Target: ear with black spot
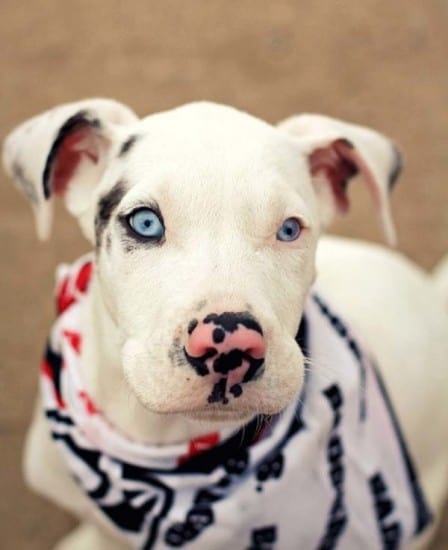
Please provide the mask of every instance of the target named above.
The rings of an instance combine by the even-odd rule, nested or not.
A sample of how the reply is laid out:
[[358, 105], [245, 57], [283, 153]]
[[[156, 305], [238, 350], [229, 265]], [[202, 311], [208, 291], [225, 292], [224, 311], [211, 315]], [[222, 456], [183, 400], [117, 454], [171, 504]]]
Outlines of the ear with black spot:
[[402, 168], [401, 155], [396, 146], [385, 136], [371, 129], [319, 115], [305, 114], [289, 118], [279, 124], [279, 128], [296, 138], [308, 161], [313, 183], [318, 197], [321, 211], [322, 226], [326, 228], [337, 214], [345, 214], [349, 209], [348, 184], [351, 178], [359, 174], [369, 190], [375, 209], [377, 213], [387, 242], [392, 245], [396, 245], [396, 234], [391, 213], [389, 196]]
[[62, 105], [33, 118], [14, 129], [5, 139], [3, 151], [3, 161], [6, 171], [29, 200], [34, 211], [38, 236], [42, 240], [46, 240], [50, 235], [52, 220], [52, 200], [55, 195], [61, 196], [70, 212], [80, 219], [89, 206], [92, 192], [105, 171], [109, 158], [110, 149], [120, 132], [120, 128], [137, 120], [136, 115], [126, 106], [113, 100], [103, 99], [89, 99], [83, 101]]

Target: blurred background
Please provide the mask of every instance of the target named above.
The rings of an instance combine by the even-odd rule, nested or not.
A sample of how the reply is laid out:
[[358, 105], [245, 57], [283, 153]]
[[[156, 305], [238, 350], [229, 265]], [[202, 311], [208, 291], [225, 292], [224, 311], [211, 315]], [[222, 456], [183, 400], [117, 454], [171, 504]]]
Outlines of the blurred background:
[[[419, 2], [380, 0], [321, 2], [309, 0], [191, 0], [135, 1], [97, 0], [22, 2], [2, 0], [0, 7], [0, 138], [22, 120], [61, 103], [91, 96], [110, 96], [130, 105], [141, 116], [201, 98], [228, 103], [273, 123], [296, 112], [318, 112], [374, 127], [392, 137], [404, 151], [405, 167], [400, 184], [394, 192], [393, 204], [399, 235], [399, 249], [426, 268], [431, 268], [448, 248], [448, 0]], [[2, 549], [47, 549], [73, 525], [72, 519], [25, 489], [20, 470], [22, 441], [31, 415], [37, 387], [37, 371], [43, 346], [53, 315], [52, 293], [54, 268], [60, 261], [70, 261], [88, 249], [72, 219], [59, 209], [51, 242], [38, 244], [29, 207], [2, 173], [0, 177], [0, 244], [2, 251], [0, 290], [1, 326], [0, 335], [3, 357], [0, 366], [0, 443], [2, 466], [0, 473], [0, 524]], [[351, 187], [352, 207], [350, 215], [333, 227], [335, 233], [381, 241], [381, 236], [362, 187], [356, 180]], [[448, 549], [448, 527], [434, 548]]]

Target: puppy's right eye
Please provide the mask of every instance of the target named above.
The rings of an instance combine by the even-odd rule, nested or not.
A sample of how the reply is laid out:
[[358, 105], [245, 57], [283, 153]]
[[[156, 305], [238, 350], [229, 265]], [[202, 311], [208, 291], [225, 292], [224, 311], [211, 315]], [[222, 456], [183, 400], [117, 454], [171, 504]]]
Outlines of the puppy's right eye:
[[163, 238], [165, 231], [162, 220], [156, 212], [148, 208], [139, 208], [131, 213], [127, 218], [127, 223], [133, 232], [140, 237], [150, 240], [159, 240]]
[[302, 227], [299, 220], [295, 218], [287, 218], [283, 223], [276, 235], [277, 240], [285, 242], [289, 242], [294, 241], [298, 239], [301, 233]]

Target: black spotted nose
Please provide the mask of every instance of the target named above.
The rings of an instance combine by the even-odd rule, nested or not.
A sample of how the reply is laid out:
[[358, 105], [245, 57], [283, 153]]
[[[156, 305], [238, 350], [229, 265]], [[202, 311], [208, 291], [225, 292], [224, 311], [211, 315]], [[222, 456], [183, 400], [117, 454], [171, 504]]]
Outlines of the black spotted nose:
[[[188, 360], [195, 368], [198, 374], [204, 375], [214, 371], [226, 376], [232, 370], [239, 369], [246, 371], [249, 363], [253, 365], [252, 370], [255, 375], [254, 365], [261, 366], [264, 361], [266, 346], [261, 326], [251, 315], [245, 312], [225, 312], [220, 314], [214, 313], [207, 315], [202, 321], [192, 320], [189, 325], [188, 330], [189, 335], [185, 347], [185, 354]], [[245, 373], [241, 372], [243, 379]]]

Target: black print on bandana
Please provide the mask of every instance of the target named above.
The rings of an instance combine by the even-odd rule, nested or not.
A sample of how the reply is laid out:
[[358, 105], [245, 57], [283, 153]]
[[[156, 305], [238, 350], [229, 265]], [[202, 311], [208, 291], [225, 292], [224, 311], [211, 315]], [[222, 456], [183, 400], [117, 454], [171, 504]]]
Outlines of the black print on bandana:
[[277, 530], [276, 526], [267, 526], [269, 527], [258, 528], [252, 531], [251, 536], [251, 543], [248, 550], [273, 550], [274, 544], [277, 540]]
[[205, 529], [213, 525], [214, 521], [214, 513], [212, 507], [213, 504], [227, 497], [233, 479], [244, 474], [248, 467], [249, 459], [249, 454], [247, 450], [243, 448], [238, 450], [227, 457], [223, 464], [224, 469], [227, 475], [223, 476], [216, 484], [210, 486], [206, 489], [201, 489], [195, 496], [192, 508], [188, 511], [185, 522], [179, 522], [174, 524], [169, 527], [165, 534], [165, 543], [169, 546], [176, 547], [180, 547], [199, 536]]
[[[153, 477], [147, 469], [109, 458], [105, 460], [105, 456], [97, 451], [79, 447], [69, 433], [59, 433], [56, 429], [52, 433], [53, 439], [63, 446], [90, 470], [90, 476], [85, 476], [80, 480], [75, 477], [76, 481], [81, 484], [85, 478], [89, 479], [90, 484], [95, 477], [97, 481], [95, 488], [84, 486], [84, 491], [95, 503], [102, 512], [121, 530], [142, 536], [144, 541], [142, 547], [146, 550], [152, 548], [157, 536], [160, 522], [166, 515], [172, 504], [173, 498], [172, 490]], [[52, 413], [55, 411], [47, 411], [46, 417], [69, 430], [70, 424], [64, 421], [64, 417]], [[113, 504], [108, 500], [113, 488], [114, 494]], [[120, 492], [120, 497], [117, 502], [115, 495], [117, 488]]]
[[[416, 535], [422, 532], [433, 519], [432, 514], [429, 508], [419, 482], [418, 475], [409, 452], [385, 386], [377, 366], [373, 364], [373, 372], [377, 382], [392, 423], [400, 448], [411, 493], [412, 494], [416, 517], [416, 524], [414, 532]], [[360, 400], [360, 420], [366, 420], [366, 414], [365, 389], [367, 388], [366, 379], [366, 374], [365, 359], [361, 350], [356, 341], [353, 339], [344, 323], [335, 315], [320, 297], [314, 294], [313, 300], [323, 314], [338, 334], [345, 342], [348, 348], [359, 365], [360, 387], [364, 389], [361, 393]]]
[[[72, 417], [70, 407], [63, 401], [66, 377], [69, 383], [70, 368], [60, 368], [60, 355], [50, 353], [42, 369], [44, 406], [53, 435], [66, 458], [69, 471], [80, 476], [78, 482], [97, 509], [131, 545], [146, 550], [159, 546], [180, 547], [193, 545], [203, 547], [205, 538], [214, 539], [224, 499], [230, 498], [231, 508], [235, 483], [249, 483], [244, 489], [253, 492], [250, 496], [257, 507], [257, 500], [267, 499], [268, 494], [254, 494], [258, 482], [268, 489], [277, 487], [275, 481], [283, 472], [282, 460], [289, 467], [288, 441], [313, 428], [312, 422], [308, 427], [302, 415], [313, 379], [313, 371], [306, 368], [303, 388], [290, 421], [282, 424], [268, 452], [254, 464], [250, 462], [251, 446], [272, 434], [279, 417], [257, 417], [242, 429], [217, 445], [176, 465], [172, 462], [172, 469], [160, 468], [144, 469], [119, 461], [91, 446]], [[314, 548], [333, 549], [343, 547], [349, 528], [346, 498], [349, 435], [341, 438], [347, 414], [343, 387], [328, 382], [319, 399], [327, 409], [323, 419], [327, 427], [321, 450], [324, 456], [319, 465], [324, 484], [318, 522], [324, 522]], [[401, 520], [401, 545], [406, 544], [410, 533], [400, 515], [409, 513], [409, 503], [405, 501], [407, 487], [387, 475], [388, 466], [386, 457], [373, 467], [385, 478], [365, 480], [363, 489], [370, 498], [357, 510], [358, 514], [378, 514], [377, 522], [373, 516], [372, 533], [364, 533], [367, 547], [374, 538], [379, 545], [381, 535], [394, 548], [393, 538], [398, 535], [394, 519]], [[300, 546], [300, 522], [294, 536], [288, 538], [291, 526], [282, 525], [281, 511], [268, 498], [266, 505], [273, 517], [263, 520], [234, 518], [241, 523], [235, 529], [244, 528], [244, 536], [235, 543], [236, 547], [256, 550], [289, 544]], [[415, 499], [415, 533], [423, 527], [430, 517], [416, 476], [391, 410], [390, 414], [402, 452], [404, 466], [411, 492], [411, 506]], [[353, 363], [363, 352], [344, 335], [344, 327], [328, 309], [319, 319], [335, 337], [335, 342], [352, 350], [349, 367], [361, 369], [362, 365]], [[306, 357], [313, 357], [313, 347], [308, 349], [308, 322], [303, 318], [296, 339]], [[201, 476], [200, 487], [187, 487], [174, 481], [177, 476]], [[379, 377], [378, 382], [386, 404], [391, 408]], [[404, 497], [390, 504], [390, 494]], [[370, 361], [363, 359], [364, 368], [370, 366]], [[384, 491], [384, 479], [390, 484]], [[173, 481], [173, 489], [164, 487]], [[186, 489], [178, 501], [176, 496]]]
[[240, 449], [239, 452], [231, 456], [225, 461], [224, 466], [225, 471], [230, 475], [242, 475], [247, 468], [249, 459], [249, 455], [247, 449]]
[[378, 526], [380, 532], [384, 550], [397, 550], [400, 546], [402, 535], [402, 525], [397, 521], [393, 521], [392, 517], [395, 507], [394, 503], [389, 493], [389, 490], [382, 475], [378, 472], [371, 477], [369, 481], [370, 490], [373, 498]]
[[200, 534], [201, 531], [202, 530], [195, 525], [187, 521], [183, 523], [180, 522], [173, 524], [167, 531], [165, 535], [165, 542], [168, 546], [175, 547], [180, 547], [189, 542], [195, 538]]
[[366, 370], [363, 355], [357, 342], [352, 337], [343, 321], [339, 317], [332, 313], [328, 306], [323, 301], [319, 296], [313, 294], [313, 299], [322, 313], [328, 320], [331, 325], [337, 333], [345, 342], [347, 346], [359, 365], [360, 385], [361, 390], [360, 403], [360, 419], [365, 421], [366, 413], [366, 400], [365, 396], [366, 380]]
[[61, 386], [61, 373], [63, 362], [61, 355], [54, 352], [48, 343], [45, 350], [44, 361], [47, 366], [52, 379], [53, 386], [58, 403], [62, 403]]
[[419, 482], [418, 475], [408, 450], [399, 425], [398, 420], [394, 411], [387, 391], [379, 371], [375, 366], [374, 373], [382, 395], [390, 416], [393, 426], [401, 451], [411, 492], [413, 496], [416, 518], [415, 534], [420, 534], [433, 519], [432, 513], [427, 504], [426, 500]]
[[263, 489], [262, 484], [271, 479], [280, 479], [283, 472], [284, 466], [284, 458], [283, 454], [279, 452], [275, 456], [268, 460], [263, 462], [258, 468], [256, 478], [259, 483], [257, 486], [257, 490], [260, 491]]
[[338, 386], [335, 384], [328, 388], [323, 392], [333, 412], [333, 427], [329, 439], [327, 447], [327, 456], [330, 480], [335, 492], [335, 496], [328, 518], [325, 532], [318, 547], [319, 550], [331, 550], [335, 548], [347, 524], [348, 519], [344, 496], [345, 465], [343, 461], [344, 451], [342, 440], [340, 435], [338, 429], [342, 416], [343, 396]]

